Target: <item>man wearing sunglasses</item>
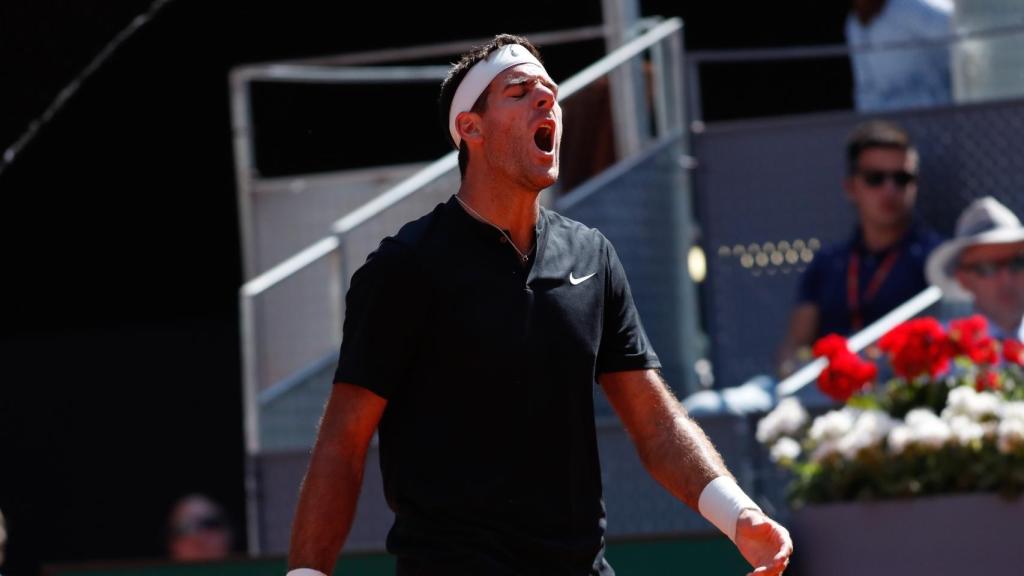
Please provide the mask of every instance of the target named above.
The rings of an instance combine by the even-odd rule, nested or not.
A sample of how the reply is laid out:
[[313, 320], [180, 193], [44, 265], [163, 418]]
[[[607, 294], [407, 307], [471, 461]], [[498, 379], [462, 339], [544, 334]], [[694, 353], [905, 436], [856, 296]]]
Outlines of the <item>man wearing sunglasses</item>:
[[818, 253], [800, 280], [798, 303], [791, 317], [790, 326], [779, 355], [779, 372], [785, 376], [795, 368], [800, 351], [822, 336], [831, 333], [847, 335], [858, 331], [927, 287], [923, 268], [929, 252], [942, 241], [938, 235], [913, 218], [913, 209], [917, 194], [918, 155], [907, 133], [901, 128], [886, 121], [870, 121], [855, 128], [847, 141], [847, 173], [843, 185], [847, 197], [857, 212], [858, 224], [850, 239], [840, 244], [826, 247]]
[[927, 261], [927, 277], [931, 283], [940, 287], [948, 300], [968, 299], [973, 301], [974, 309], [989, 320], [989, 333], [999, 339], [1022, 339], [1022, 318], [1024, 314], [1024, 228], [1018, 218], [1006, 207], [991, 196], [973, 201], [958, 218], [955, 237], [939, 246]]

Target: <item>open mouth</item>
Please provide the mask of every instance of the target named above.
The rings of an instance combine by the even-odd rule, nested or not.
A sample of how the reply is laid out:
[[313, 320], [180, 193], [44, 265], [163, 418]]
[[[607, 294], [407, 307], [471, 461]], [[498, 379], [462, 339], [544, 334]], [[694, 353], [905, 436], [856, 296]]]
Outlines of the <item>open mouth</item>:
[[554, 135], [552, 126], [546, 124], [541, 126], [535, 131], [534, 138], [534, 142], [539, 149], [546, 153], [552, 152], [554, 143], [553, 135]]

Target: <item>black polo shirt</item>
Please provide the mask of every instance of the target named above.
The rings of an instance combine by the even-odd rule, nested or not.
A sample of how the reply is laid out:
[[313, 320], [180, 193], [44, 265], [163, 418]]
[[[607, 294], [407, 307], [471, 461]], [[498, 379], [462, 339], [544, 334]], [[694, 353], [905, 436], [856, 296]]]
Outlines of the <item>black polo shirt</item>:
[[454, 198], [383, 241], [351, 280], [337, 380], [364, 387], [389, 401], [379, 428], [381, 465], [386, 497], [397, 518], [388, 536], [388, 550], [399, 557], [399, 574], [575, 575], [614, 574], [603, 560], [605, 521], [593, 405], [595, 377], [598, 373], [660, 367], [643, 330], [624, 273], [613, 247], [600, 232], [541, 208], [536, 230], [536, 248], [529, 265], [524, 265], [501, 231], [468, 215]]

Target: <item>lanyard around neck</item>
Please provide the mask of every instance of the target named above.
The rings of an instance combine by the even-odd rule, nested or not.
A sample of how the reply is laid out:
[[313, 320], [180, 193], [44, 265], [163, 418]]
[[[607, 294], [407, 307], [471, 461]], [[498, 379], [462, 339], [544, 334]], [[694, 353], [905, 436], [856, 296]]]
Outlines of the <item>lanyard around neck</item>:
[[897, 248], [887, 255], [873, 275], [861, 297], [859, 288], [860, 282], [860, 255], [857, 249], [852, 249], [850, 255], [847, 272], [847, 300], [852, 330], [859, 330], [864, 327], [862, 305], [872, 301], [892, 269], [901, 252]]

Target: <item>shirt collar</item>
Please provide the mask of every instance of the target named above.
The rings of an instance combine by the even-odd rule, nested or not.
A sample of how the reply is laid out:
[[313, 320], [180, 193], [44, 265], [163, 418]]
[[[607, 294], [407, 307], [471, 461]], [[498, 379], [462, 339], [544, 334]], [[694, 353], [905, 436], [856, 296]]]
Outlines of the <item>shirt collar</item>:
[[[460, 230], [484, 241], [500, 243], [505, 237], [498, 228], [478, 219], [464, 209], [453, 194], [446, 204], [447, 210], [452, 214]], [[537, 221], [535, 225], [535, 242], [534, 255], [531, 260], [539, 259], [545, 242], [547, 225], [547, 211], [544, 207], [540, 207]], [[507, 235], [511, 231], [505, 230]]]
[[859, 223], [855, 228], [849, 242], [850, 249], [857, 251], [860, 255], [873, 254], [876, 256], [883, 256], [895, 249], [902, 249], [921, 236], [921, 224], [915, 217], [911, 222], [905, 234], [893, 245], [879, 252], [869, 252], [863, 241], [863, 234]]

